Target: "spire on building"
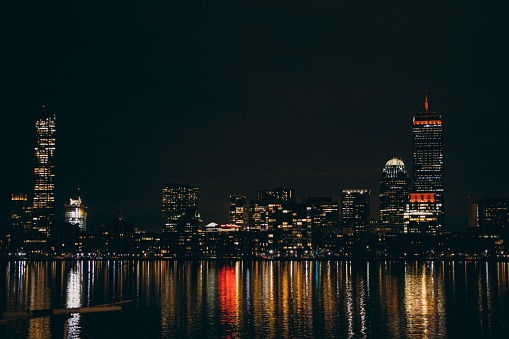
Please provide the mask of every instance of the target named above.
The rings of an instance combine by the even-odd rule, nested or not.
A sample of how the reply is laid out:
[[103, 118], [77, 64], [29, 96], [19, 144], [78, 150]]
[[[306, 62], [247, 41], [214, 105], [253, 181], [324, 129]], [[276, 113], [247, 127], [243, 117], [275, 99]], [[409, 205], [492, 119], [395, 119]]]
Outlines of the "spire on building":
[[425, 108], [425, 112], [428, 112], [429, 103], [428, 102], [428, 97], [427, 92], [426, 90], [425, 98], [425, 102], [424, 106]]

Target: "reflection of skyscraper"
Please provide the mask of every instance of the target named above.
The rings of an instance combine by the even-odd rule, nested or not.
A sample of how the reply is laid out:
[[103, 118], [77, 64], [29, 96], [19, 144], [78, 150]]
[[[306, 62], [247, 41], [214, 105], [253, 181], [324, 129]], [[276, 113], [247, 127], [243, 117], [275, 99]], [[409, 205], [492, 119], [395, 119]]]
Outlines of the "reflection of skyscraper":
[[386, 223], [390, 225], [395, 233], [404, 233], [404, 215], [407, 203], [408, 203], [409, 185], [409, 179], [403, 161], [397, 158], [393, 158], [387, 162], [381, 176], [380, 183], [380, 219], [382, 223]]
[[197, 230], [200, 220], [198, 209], [198, 187], [192, 186], [188, 184], [167, 184], [162, 191], [162, 212], [164, 225], [163, 228], [163, 232], [175, 232], [179, 231], [192, 232]]
[[55, 115], [46, 114], [36, 121], [35, 164], [34, 173], [35, 177], [33, 207], [32, 211], [33, 225], [33, 230], [47, 236], [54, 221], [54, 204], [55, 200], [54, 193], [54, 171], [55, 135], [56, 131], [55, 124], [56, 120]]
[[65, 221], [71, 224], [75, 224], [79, 225], [81, 231], [86, 231], [87, 208], [82, 202], [80, 197], [77, 199], [70, 199], [70, 203], [65, 205]]
[[436, 207], [438, 211], [439, 219], [438, 218], [439, 231], [441, 231], [444, 225], [444, 181], [443, 158], [443, 144], [442, 121], [441, 115], [428, 111], [428, 100], [426, 95], [424, 112], [421, 112], [413, 118], [413, 192], [418, 193], [435, 193], [436, 201]]
[[343, 189], [341, 192], [341, 218], [343, 225], [343, 227], [352, 228], [354, 233], [361, 233], [367, 230], [370, 219], [370, 189]]

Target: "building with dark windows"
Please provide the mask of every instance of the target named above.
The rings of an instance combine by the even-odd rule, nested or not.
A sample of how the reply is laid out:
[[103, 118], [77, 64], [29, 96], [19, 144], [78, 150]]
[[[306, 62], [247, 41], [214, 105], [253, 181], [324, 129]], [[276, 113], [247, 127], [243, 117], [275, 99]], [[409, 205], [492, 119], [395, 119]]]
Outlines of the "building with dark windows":
[[80, 231], [86, 231], [87, 208], [82, 202], [81, 197], [78, 197], [78, 199], [72, 199], [71, 197], [69, 204], [65, 204], [65, 214], [64, 216], [65, 222], [75, 225], [79, 225]]
[[246, 229], [248, 225], [248, 215], [247, 200], [246, 196], [234, 196], [230, 195], [229, 204], [229, 223], [237, 226], [242, 229]]
[[198, 187], [187, 184], [167, 184], [162, 191], [162, 204], [163, 232], [194, 232], [198, 230], [201, 221], [198, 208], [199, 204], [198, 195], [199, 191]]
[[410, 187], [410, 181], [404, 164], [402, 160], [395, 158], [388, 160], [381, 175], [380, 182], [380, 198], [379, 202], [380, 206], [380, 221], [391, 229], [395, 233], [404, 233], [405, 219], [405, 212], [408, 202]]
[[11, 229], [16, 231], [19, 234], [26, 234], [30, 231], [31, 227], [31, 207], [28, 200], [28, 196], [25, 194], [12, 194], [10, 204], [10, 223]]
[[366, 232], [370, 219], [370, 189], [342, 189], [341, 194], [341, 220], [344, 230], [351, 230], [351, 233], [357, 234]]
[[438, 221], [439, 232], [443, 231], [445, 215], [444, 206], [444, 171], [443, 148], [443, 138], [442, 119], [441, 115], [429, 111], [427, 94], [426, 96], [424, 110], [413, 117], [413, 187], [412, 191], [415, 193], [434, 193], [436, 198], [435, 203], [439, 212]]
[[469, 197], [469, 227], [477, 227], [480, 231], [488, 233], [496, 233], [505, 230], [509, 230], [509, 198], [475, 198]]
[[256, 193], [258, 193], [258, 200], [275, 200], [280, 201], [284, 203], [294, 203], [295, 201], [295, 190], [284, 187], [280, 187], [272, 190], [260, 190]]
[[36, 121], [35, 127], [36, 131], [35, 150], [35, 161], [34, 174], [35, 178], [34, 189], [32, 213], [32, 227], [33, 231], [42, 236], [49, 237], [50, 229], [54, 221], [54, 208], [55, 198], [54, 194], [55, 188], [54, 184], [55, 172], [54, 158], [55, 152], [56, 117], [45, 112], [45, 108], [43, 105], [44, 115]]

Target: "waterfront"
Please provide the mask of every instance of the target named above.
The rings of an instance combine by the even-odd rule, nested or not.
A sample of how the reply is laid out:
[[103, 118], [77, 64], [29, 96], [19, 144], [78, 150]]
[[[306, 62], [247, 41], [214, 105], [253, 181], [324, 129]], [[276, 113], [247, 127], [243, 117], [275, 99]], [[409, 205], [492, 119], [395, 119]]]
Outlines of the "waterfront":
[[[63, 261], [10, 261], [0, 263], [5, 276], [0, 286], [3, 292], [0, 298], [1, 311], [89, 306], [129, 299], [134, 300], [120, 312], [89, 314], [73, 314], [69, 320], [68, 338], [112, 338], [243, 337], [338, 337], [342, 338], [397, 337], [504, 337], [509, 330], [509, 262], [421, 261], [410, 262], [358, 261], [187, 261], [99, 260]], [[39, 338], [62, 337], [63, 321], [56, 316], [25, 320], [19, 320], [0, 325], [0, 338]]]

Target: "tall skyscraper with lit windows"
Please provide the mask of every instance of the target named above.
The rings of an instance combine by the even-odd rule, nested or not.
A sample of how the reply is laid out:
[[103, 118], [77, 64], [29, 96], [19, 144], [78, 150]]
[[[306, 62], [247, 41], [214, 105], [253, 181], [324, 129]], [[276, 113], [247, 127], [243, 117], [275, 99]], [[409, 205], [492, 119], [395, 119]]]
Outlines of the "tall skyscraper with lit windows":
[[193, 232], [197, 231], [201, 221], [198, 209], [198, 198], [199, 188], [188, 184], [167, 184], [162, 191], [162, 202], [163, 232]]
[[37, 121], [35, 125], [36, 133], [35, 147], [34, 190], [32, 212], [32, 230], [45, 236], [49, 235], [51, 227], [54, 221], [55, 185], [54, 186], [55, 170], [54, 160], [55, 150], [56, 118], [54, 114], [47, 113], [45, 106], [42, 106], [43, 113]]
[[410, 181], [404, 164], [402, 160], [395, 158], [391, 158], [386, 164], [382, 172], [380, 180], [380, 197], [379, 201], [380, 207], [380, 219], [382, 223], [390, 225], [394, 233], [404, 233], [405, 218], [404, 217], [406, 207], [408, 203], [410, 188]]
[[427, 94], [426, 94], [424, 107], [423, 111], [413, 117], [413, 193], [434, 193], [438, 217], [438, 232], [443, 231], [445, 215], [444, 206], [444, 170], [443, 147], [443, 128], [441, 115], [435, 113], [430, 111]]

